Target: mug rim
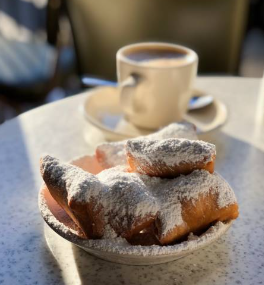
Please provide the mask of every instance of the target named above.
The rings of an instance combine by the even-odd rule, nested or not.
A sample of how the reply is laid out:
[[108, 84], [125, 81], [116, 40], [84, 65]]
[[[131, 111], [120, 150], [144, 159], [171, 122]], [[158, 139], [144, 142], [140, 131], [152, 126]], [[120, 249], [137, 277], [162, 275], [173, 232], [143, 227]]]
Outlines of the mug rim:
[[[116, 56], [117, 61], [122, 61], [128, 64], [142, 68], [155, 69], [167, 69], [180, 68], [185, 67], [194, 63], [198, 61], [198, 57], [197, 53], [193, 50], [187, 47], [180, 45], [171, 43], [163, 42], [141, 42], [139, 43], [135, 43], [127, 45], [121, 48], [117, 51]], [[125, 52], [130, 49], [132, 49], [138, 47], [156, 47], [154, 46], [161, 47], [166, 47], [184, 51], [187, 55], [188, 60], [179, 64], [164, 66], [148, 66], [147, 64], [132, 60], [125, 56]]]

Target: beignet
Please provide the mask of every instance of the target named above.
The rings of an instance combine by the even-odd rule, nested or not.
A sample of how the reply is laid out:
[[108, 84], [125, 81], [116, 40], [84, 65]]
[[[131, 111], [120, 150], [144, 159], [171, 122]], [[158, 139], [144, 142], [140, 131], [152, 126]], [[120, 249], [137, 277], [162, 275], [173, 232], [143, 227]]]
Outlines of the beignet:
[[187, 236], [191, 232], [195, 233], [206, 228], [212, 223], [219, 221], [224, 222], [238, 218], [238, 207], [235, 195], [228, 183], [217, 173], [210, 174], [207, 170], [196, 170], [188, 175], [182, 175], [174, 179], [165, 179], [153, 186], [153, 193], [160, 203], [160, 210], [156, 219], [157, 237], [161, 244], [169, 244]]
[[95, 175], [89, 173], [84, 171], [78, 167], [68, 164], [59, 162], [59, 160], [46, 154], [40, 161], [40, 171], [43, 179], [51, 195], [81, 229], [87, 238], [100, 238], [103, 236], [105, 227], [103, 206], [99, 198], [105, 190], [104, 186], [100, 182]]
[[152, 176], [163, 177], [175, 177], [181, 174], [188, 174], [197, 169], [204, 169], [212, 173], [214, 172], [214, 162], [216, 154], [215, 145], [199, 140], [177, 139], [151, 140], [137, 139], [127, 140], [126, 148], [129, 166], [131, 172], [135, 172]]

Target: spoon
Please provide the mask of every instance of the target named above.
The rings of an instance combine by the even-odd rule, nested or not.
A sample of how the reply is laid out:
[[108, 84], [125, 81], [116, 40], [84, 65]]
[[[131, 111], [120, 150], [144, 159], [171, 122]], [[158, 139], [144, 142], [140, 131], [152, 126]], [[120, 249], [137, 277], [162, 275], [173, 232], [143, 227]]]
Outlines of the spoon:
[[[197, 96], [195, 95], [190, 99], [188, 107], [189, 112], [190, 111], [200, 109], [205, 107], [209, 105], [213, 102], [213, 97], [209, 95], [201, 96]], [[81, 80], [82, 80], [83, 85], [87, 86], [87, 87], [106, 86], [114, 87], [118, 87], [118, 83], [113, 81], [106, 80], [98, 78], [83, 76]]]

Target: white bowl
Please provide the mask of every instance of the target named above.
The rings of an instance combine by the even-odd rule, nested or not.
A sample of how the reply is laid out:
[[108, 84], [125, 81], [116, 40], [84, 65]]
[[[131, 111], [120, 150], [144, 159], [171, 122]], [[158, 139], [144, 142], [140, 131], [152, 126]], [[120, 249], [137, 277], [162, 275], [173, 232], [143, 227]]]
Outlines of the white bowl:
[[[205, 233], [198, 237], [193, 235], [189, 240], [175, 245], [167, 246], [161, 246], [157, 245], [149, 246], [145, 246], [131, 245], [122, 239], [104, 240], [87, 240], [83, 238], [83, 234], [60, 206], [55, 201], [50, 194], [46, 186], [44, 184], [39, 193], [39, 206], [42, 216], [45, 221], [57, 234], [93, 255], [105, 260], [117, 263], [133, 265], [148, 265], [166, 263], [178, 259], [187, 255], [210, 244], [220, 238], [230, 227], [233, 222], [223, 223], [219, 222], [215, 225], [210, 227]], [[96, 174], [102, 170], [95, 157], [91, 156], [85, 156], [71, 162], [71, 163], [80, 167], [86, 171]]]

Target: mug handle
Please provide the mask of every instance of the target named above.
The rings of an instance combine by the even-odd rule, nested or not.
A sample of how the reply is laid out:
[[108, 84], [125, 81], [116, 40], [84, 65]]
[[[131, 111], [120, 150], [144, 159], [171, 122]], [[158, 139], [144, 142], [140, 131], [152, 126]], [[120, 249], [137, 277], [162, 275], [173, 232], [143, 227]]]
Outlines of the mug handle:
[[131, 114], [132, 115], [134, 111], [134, 100], [133, 102], [134, 95], [133, 97], [134, 90], [138, 83], [139, 79], [139, 75], [135, 74], [132, 74], [129, 76], [123, 81], [119, 84], [120, 92], [120, 102], [123, 109], [125, 113], [129, 115]]

